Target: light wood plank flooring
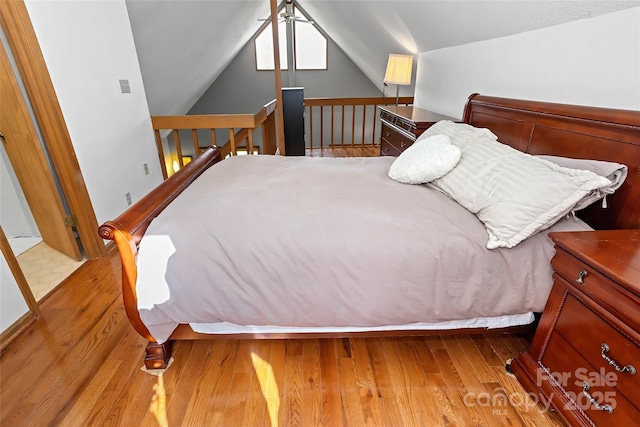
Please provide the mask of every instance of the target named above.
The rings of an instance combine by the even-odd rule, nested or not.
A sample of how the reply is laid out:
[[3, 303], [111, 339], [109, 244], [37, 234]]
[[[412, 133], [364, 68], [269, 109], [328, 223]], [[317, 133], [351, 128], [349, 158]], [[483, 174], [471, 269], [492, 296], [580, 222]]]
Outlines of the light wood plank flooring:
[[352, 147], [348, 146], [342, 147], [332, 147], [334, 148], [326, 147], [321, 149], [317, 148], [312, 149], [306, 148], [305, 155], [309, 157], [378, 157], [380, 153], [380, 145], [370, 146]]
[[0, 426], [86, 425], [133, 426], [312, 426], [368, 425], [372, 426], [509, 425], [547, 426], [560, 425], [559, 418], [530, 400], [515, 379], [505, 374], [503, 362], [522, 351], [527, 344], [521, 336], [448, 336], [421, 338], [324, 339], [302, 340], [218, 340], [177, 343], [174, 347], [175, 361], [163, 376], [157, 377], [141, 371], [145, 340], [136, 335], [126, 319], [121, 302], [119, 257], [115, 256], [88, 261], [42, 303], [43, 316], [12, 343], [0, 357]]

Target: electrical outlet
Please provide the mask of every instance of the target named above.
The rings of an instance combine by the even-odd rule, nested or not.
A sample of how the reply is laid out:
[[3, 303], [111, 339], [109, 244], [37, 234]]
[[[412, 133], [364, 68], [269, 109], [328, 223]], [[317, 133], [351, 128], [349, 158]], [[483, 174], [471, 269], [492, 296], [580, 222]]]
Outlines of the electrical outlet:
[[131, 90], [129, 82], [130, 81], [121, 79], [119, 80], [121, 91], [121, 93], [131, 93]]
[[128, 191], [125, 195], [127, 203], [129, 204], [127, 205], [131, 205], [132, 203], [132, 201], [131, 196], [129, 192]]
[[145, 175], [149, 175], [149, 171], [148, 164], [146, 163], [144, 163], [143, 166], [145, 174]]

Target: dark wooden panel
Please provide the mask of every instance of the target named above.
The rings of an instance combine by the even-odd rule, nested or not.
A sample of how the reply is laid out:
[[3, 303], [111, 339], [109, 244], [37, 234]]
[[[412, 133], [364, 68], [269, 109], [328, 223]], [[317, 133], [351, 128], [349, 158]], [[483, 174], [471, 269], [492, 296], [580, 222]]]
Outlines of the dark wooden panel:
[[481, 112], [473, 112], [470, 119], [473, 126], [481, 128], [488, 128], [497, 136], [499, 141], [503, 143], [511, 146], [521, 151], [526, 151], [526, 142], [522, 137], [526, 125], [524, 121], [489, 113]]

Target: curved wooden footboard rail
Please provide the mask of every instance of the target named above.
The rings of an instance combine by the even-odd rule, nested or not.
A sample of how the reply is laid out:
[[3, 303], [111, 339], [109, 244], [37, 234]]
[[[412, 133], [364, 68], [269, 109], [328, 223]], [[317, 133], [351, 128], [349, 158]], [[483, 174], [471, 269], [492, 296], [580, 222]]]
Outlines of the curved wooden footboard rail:
[[166, 367], [170, 353], [169, 343], [158, 344], [141, 320], [138, 312], [136, 291], [137, 269], [136, 260], [138, 244], [152, 220], [187, 187], [207, 169], [222, 159], [218, 147], [209, 147], [206, 151], [162, 183], [155, 189], [129, 208], [114, 220], [106, 222], [99, 227], [99, 233], [102, 238], [115, 241], [121, 256], [122, 268], [122, 288], [125, 311], [130, 322], [136, 331], [142, 336], [149, 341], [145, 363], [148, 368], [157, 368]]

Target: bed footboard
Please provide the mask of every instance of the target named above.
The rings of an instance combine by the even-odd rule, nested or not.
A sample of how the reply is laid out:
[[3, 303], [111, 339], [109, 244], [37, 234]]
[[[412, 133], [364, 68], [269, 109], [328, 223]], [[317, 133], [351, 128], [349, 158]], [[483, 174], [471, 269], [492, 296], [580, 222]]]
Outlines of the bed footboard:
[[108, 221], [99, 227], [99, 235], [104, 239], [114, 241], [121, 256], [122, 270], [122, 290], [125, 309], [128, 319], [136, 331], [150, 342], [147, 348], [147, 355], [145, 359], [145, 365], [150, 369], [166, 367], [170, 354], [171, 346], [167, 343], [158, 345], [141, 320], [137, 308], [136, 282], [137, 278], [137, 270], [136, 259], [138, 245], [150, 223], [173, 200], [186, 188], [207, 169], [222, 159], [217, 147], [209, 147], [206, 151], [162, 183], [136, 203], [130, 207], [113, 221]]

